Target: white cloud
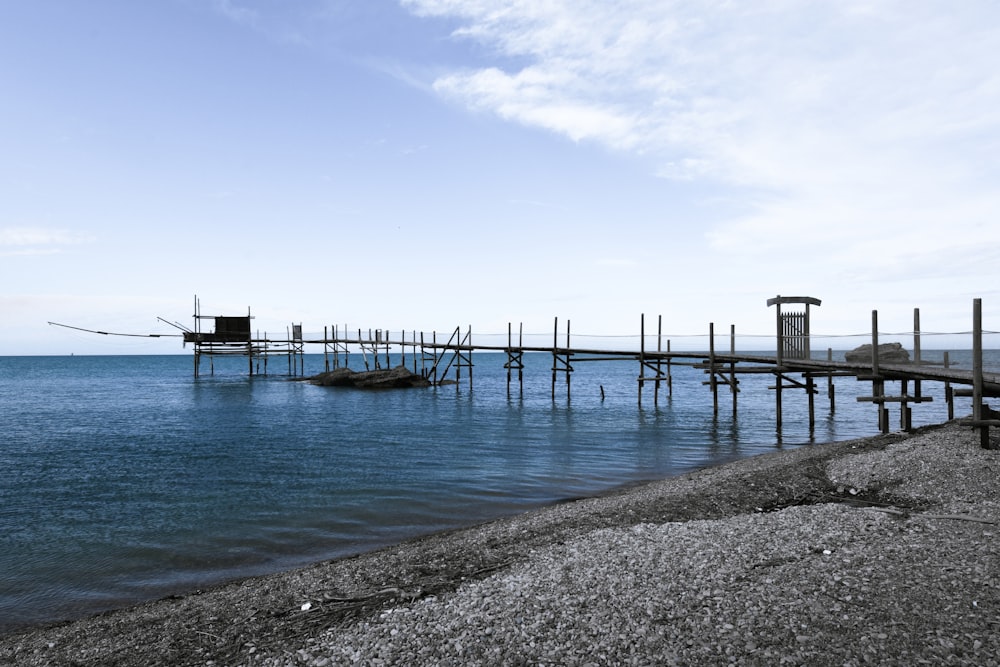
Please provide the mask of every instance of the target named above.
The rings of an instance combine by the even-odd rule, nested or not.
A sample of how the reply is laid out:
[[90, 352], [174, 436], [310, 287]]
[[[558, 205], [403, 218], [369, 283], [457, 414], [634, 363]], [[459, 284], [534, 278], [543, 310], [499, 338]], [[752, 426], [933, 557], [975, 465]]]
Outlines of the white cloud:
[[601, 0], [496, 1], [484, 0], [400, 0], [418, 16], [458, 19], [455, 39], [474, 40], [495, 53], [487, 67], [456, 69], [436, 80], [434, 89], [469, 108], [583, 141], [652, 157], [659, 165], [657, 173], [671, 180], [713, 182], [746, 205], [747, 214], [719, 221], [705, 233], [710, 249], [749, 263], [785, 255], [804, 269], [836, 260], [850, 273], [867, 276], [873, 263], [932, 262], [939, 251], [954, 257], [1000, 240], [995, 211], [1000, 210], [1000, 74], [996, 68], [996, 44], [1000, 43], [1000, 7], [991, 2], [875, 2], [806, 3], [781, 0], [751, 3], [636, 0], [608, 3]]
[[86, 236], [64, 230], [40, 228], [36, 227], [9, 227], [0, 229], [0, 255], [6, 256], [23, 255], [37, 255], [54, 254], [60, 252], [64, 246], [90, 242], [90, 238]]

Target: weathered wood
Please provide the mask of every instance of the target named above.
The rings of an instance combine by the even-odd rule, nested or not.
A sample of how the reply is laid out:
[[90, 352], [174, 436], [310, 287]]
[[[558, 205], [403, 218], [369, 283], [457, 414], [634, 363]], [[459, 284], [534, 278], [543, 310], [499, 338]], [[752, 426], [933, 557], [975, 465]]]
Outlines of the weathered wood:
[[715, 356], [714, 345], [714, 323], [709, 323], [709, 355], [710, 377], [710, 384], [713, 397], [713, 414], [718, 416], [718, 388], [716, 376]]
[[637, 399], [640, 408], [642, 404], [642, 396], [645, 379], [645, 369], [646, 365], [645, 354], [645, 316], [643, 312], [640, 316], [640, 349], [639, 354], [640, 370], [638, 382]]
[[981, 448], [987, 449], [991, 447], [989, 435], [989, 424], [982, 424], [985, 420], [983, 400], [984, 394], [982, 333], [982, 306], [981, 299], [977, 298], [973, 300], [973, 366], [972, 371], [973, 393], [973, 421], [978, 424]]
[[[657, 362], [656, 375], [656, 379], [654, 387], [654, 406], [658, 404], [659, 393], [662, 374], [660, 364], [662, 363], [662, 359], [658, 357]], [[657, 345], [657, 350], [658, 354], [662, 352], [662, 315], [658, 315]]]
[[[735, 361], [730, 361], [730, 377], [729, 381], [731, 390], [733, 417], [736, 418], [737, 412], [738, 382], [735, 371]], [[736, 350], [736, 341], [735, 324], [732, 324], [730, 330], [730, 354], [735, 358]]]
[[[827, 382], [827, 391], [831, 413], [835, 412], [835, 385], [833, 381], [834, 372], [826, 372]], [[833, 353], [832, 348], [828, 348], [827, 353], [827, 358], [828, 362], [833, 362]]]
[[919, 397], [911, 395], [891, 396], [884, 396], [862, 396], [856, 397], [856, 402], [885, 403], [919, 403], [932, 402], [934, 397], [926, 396]]

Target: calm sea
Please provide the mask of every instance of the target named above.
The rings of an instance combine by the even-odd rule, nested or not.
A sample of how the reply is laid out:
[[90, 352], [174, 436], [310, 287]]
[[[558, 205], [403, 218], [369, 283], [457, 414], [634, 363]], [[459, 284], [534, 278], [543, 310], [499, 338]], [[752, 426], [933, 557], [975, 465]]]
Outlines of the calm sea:
[[[524, 392], [507, 397], [503, 354], [475, 355], [474, 383], [426, 389], [368, 391], [314, 386], [278, 375], [248, 377], [245, 359], [216, 360], [214, 374], [193, 378], [191, 356], [0, 357], [0, 633], [31, 624], [63, 619], [376, 548], [420, 534], [475, 523], [564, 499], [595, 494], [625, 484], [668, 476], [780, 448], [876, 433], [876, 409], [853, 398], [870, 393], [870, 383], [836, 379], [836, 411], [831, 413], [821, 381], [815, 432], [809, 433], [804, 392], [785, 391], [783, 432], [775, 431], [773, 376], [744, 376], [735, 419], [728, 394], [721, 393], [719, 417], [713, 418], [711, 394], [700, 371], [675, 366], [672, 399], [663, 387], [657, 407], [647, 385], [642, 408], [637, 407], [637, 362], [575, 362], [570, 399], [561, 376], [554, 400], [551, 393], [551, 355], [525, 355]], [[914, 421], [927, 424], [947, 418], [940, 385], [929, 387], [935, 402], [914, 406]], [[305, 374], [322, 371], [323, 356], [305, 356]], [[968, 369], [969, 353], [952, 352], [952, 360]], [[287, 364], [282, 360], [270, 367], [280, 373]], [[958, 414], [969, 413], [966, 398]]]

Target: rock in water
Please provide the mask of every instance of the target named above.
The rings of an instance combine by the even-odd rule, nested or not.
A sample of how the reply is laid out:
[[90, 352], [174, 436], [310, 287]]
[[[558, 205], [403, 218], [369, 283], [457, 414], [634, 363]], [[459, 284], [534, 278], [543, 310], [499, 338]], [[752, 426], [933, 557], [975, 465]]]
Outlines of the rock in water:
[[[909, 363], [910, 359], [908, 351], [903, 348], [901, 343], [893, 342], [878, 345], [878, 359], [880, 363]], [[845, 353], [845, 361], [852, 362], [871, 363], [872, 359], [872, 344], [865, 344]]]
[[379, 369], [367, 371], [355, 371], [345, 368], [341, 368], [319, 374], [307, 379], [310, 383], [322, 386], [341, 386], [361, 388], [395, 388], [426, 387], [431, 385], [430, 381], [417, 374], [412, 373], [403, 366], [399, 366], [391, 369]]

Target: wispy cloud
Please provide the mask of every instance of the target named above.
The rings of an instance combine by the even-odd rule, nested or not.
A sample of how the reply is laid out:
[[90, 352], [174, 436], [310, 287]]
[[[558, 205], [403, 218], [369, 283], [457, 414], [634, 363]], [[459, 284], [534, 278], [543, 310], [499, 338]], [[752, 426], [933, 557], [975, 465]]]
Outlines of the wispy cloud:
[[89, 242], [90, 238], [84, 235], [69, 231], [34, 227], [8, 227], [0, 229], [0, 256], [31, 255], [47, 255], [62, 252], [65, 246]]
[[258, 27], [260, 17], [258, 10], [237, 4], [234, 0], [212, 0], [212, 8], [218, 13], [233, 22], [242, 25], [254, 28]]
[[728, 188], [748, 204], [745, 215], [724, 220], [707, 230], [706, 241], [715, 252], [759, 256], [785, 251], [836, 256], [856, 269], [887, 257], [929, 256], [944, 246], [953, 252], [1000, 241], [1000, 226], [993, 223], [1000, 206], [1000, 78], [995, 55], [1000, 38], [1000, 6], [986, 1], [910, 3], [897, 0], [878, 2], [799, 3], [782, 0], [749, 3], [637, 0], [609, 3], [598, 0], [516, 0], [400, 0], [414, 14], [460, 21], [453, 38], [477, 41], [496, 54], [487, 67], [452, 70], [434, 81], [436, 91], [466, 107], [584, 141], [653, 158], [665, 179], [707, 181]]

